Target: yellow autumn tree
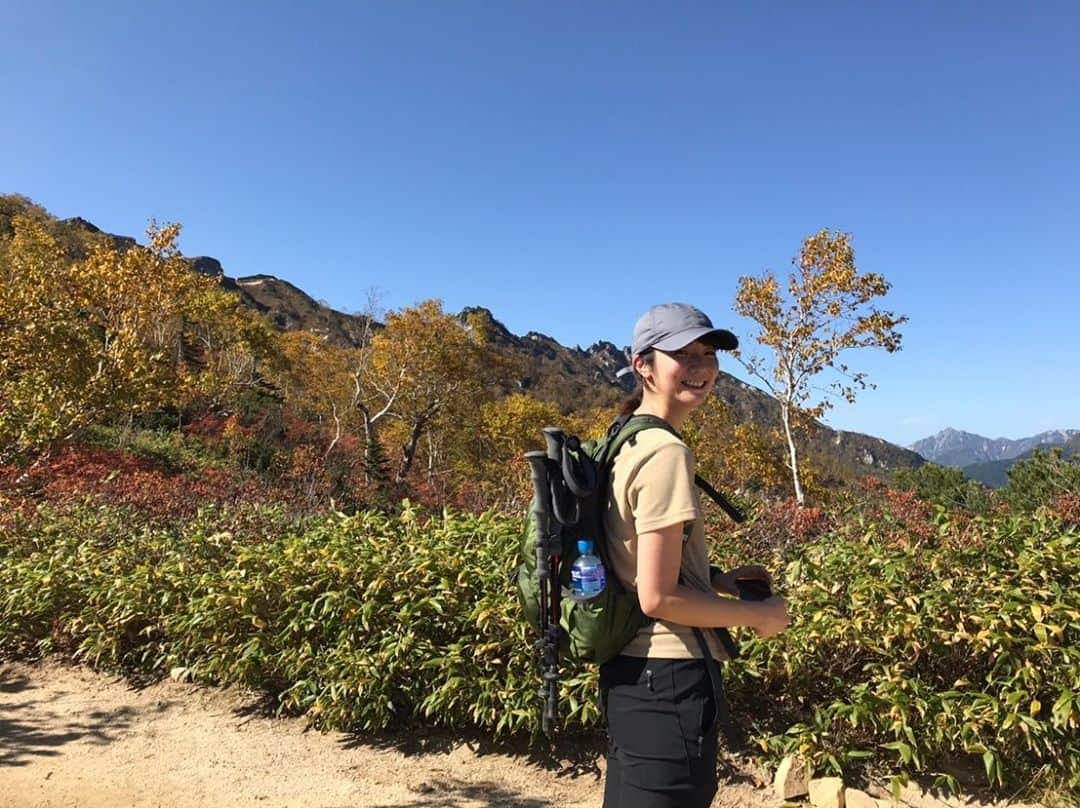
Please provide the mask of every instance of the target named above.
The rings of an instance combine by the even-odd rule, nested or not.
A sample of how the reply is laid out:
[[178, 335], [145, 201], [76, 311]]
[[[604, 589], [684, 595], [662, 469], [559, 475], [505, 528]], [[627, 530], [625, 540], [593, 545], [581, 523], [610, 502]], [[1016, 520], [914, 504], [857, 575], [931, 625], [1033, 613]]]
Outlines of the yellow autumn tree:
[[385, 412], [395, 425], [386, 429], [400, 442], [401, 452], [395, 477], [400, 482], [410, 473], [423, 437], [428, 439], [428, 466], [431, 471], [440, 465], [440, 455], [444, 450], [442, 436], [450, 431], [459, 432], [490, 395], [486, 383], [489, 367], [483, 328], [469, 328], [455, 317], [444, 312], [440, 300], [429, 300], [387, 315], [385, 327], [372, 338], [370, 358], [358, 383], [363, 389], [366, 406], [373, 412]]
[[226, 291], [217, 283], [201, 283], [197, 292], [187, 297], [182, 318], [182, 332], [180, 336], [185, 363], [182, 369], [184, 402], [203, 400], [216, 407], [233, 407], [244, 392], [264, 390], [267, 380], [282, 363], [280, 337], [267, 318], [244, 305], [239, 296]]
[[684, 439], [693, 447], [699, 473], [717, 487], [733, 491], [752, 490], [771, 495], [785, 489], [790, 476], [784, 463], [780, 446], [770, 433], [751, 423], [736, 423], [727, 405], [720, 399], [714, 396], [692, 413], [682, 432]]
[[305, 331], [291, 331], [280, 335], [279, 342], [283, 361], [280, 369], [274, 376], [274, 382], [291, 414], [302, 421], [318, 424], [326, 429], [327, 441], [323, 454], [328, 456], [345, 433], [360, 429], [354, 399], [356, 394], [353, 373], [355, 350], [329, 344], [321, 335]]
[[456, 471], [459, 479], [478, 485], [488, 503], [497, 502], [508, 509], [519, 509], [531, 493], [529, 468], [523, 454], [544, 447], [542, 428], [550, 426], [571, 429], [571, 424], [554, 403], [538, 400], [524, 393], [517, 393], [484, 404], [480, 410], [477, 428], [469, 437], [469, 452], [463, 465]]
[[[805, 239], [798, 255], [791, 260], [797, 270], [789, 276], [785, 293], [771, 271], [760, 277], [740, 277], [734, 310], [754, 321], [758, 328], [755, 340], [771, 352], [771, 358], [736, 353], [748, 373], [763, 382], [780, 404], [781, 422], [795, 496], [800, 505], [805, 502], [795, 435], [801, 426], [824, 415], [837, 397], [852, 403], [858, 391], [871, 387], [865, 373], [855, 371], [838, 360], [843, 353], [860, 348], [881, 348], [890, 353], [900, 350], [901, 334], [895, 329], [909, 318], [877, 309], [872, 302], [886, 294], [891, 286], [881, 274], [858, 272], [850, 235], [823, 230]], [[811, 386], [824, 373], [823, 386]]]
[[191, 379], [198, 374], [213, 351], [204, 351], [198, 360], [190, 355], [190, 329], [239, 305], [239, 301], [221, 289], [218, 280], [194, 273], [175, 247], [180, 225], [150, 226], [147, 245], [120, 250], [114, 245], [101, 242], [91, 245], [85, 258], [72, 262], [40, 217], [14, 216], [10, 237], [0, 242], [0, 453], [9, 455], [44, 450], [59, 441], [70, 440], [88, 426], [124, 415], [133, 417], [168, 404], [182, 405]]

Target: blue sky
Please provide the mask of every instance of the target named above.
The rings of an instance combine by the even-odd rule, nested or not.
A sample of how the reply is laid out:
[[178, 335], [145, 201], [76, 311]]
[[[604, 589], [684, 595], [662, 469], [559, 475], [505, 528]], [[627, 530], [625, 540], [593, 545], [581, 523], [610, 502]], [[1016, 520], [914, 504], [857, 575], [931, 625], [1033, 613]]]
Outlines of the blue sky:
[[867, 370], [879, 388], [833, 410], [827, 422], [905, 444], [950, 426], [994, 437], [1021, 437], [1049, 428], [1080, 428], [1079, 313], [1080, 305], [1080, 5], [1074, 2], [888, 3], [491, 3], [456, 2], [282, 3], [65, 3], [9, 1], [0, 33], [0, 192], [24, 193], [60, 217], [81, 216], [112, 232], [140, 236], [149, 218], [183, 223], [182, 250], [217, 257], [231, 276], [272, 273], [343, 310], [363, 309], [370, 288], [391, 310], [437, 296], [450, 311], [485, 305], [516, 334], [539, 330], [570, 346], [606, 339], [625, 345], [638, 314], [654, 302], [689, 300], [746, 339], [752, 328], [730, 310], [740, 274], [786, 273], [803, 237], [825, 227], [853, 233], [859, 268], [882, 273], [894, 284], [884, 307], [910, 316], [900, 354], [852, 354], [849, 364]]

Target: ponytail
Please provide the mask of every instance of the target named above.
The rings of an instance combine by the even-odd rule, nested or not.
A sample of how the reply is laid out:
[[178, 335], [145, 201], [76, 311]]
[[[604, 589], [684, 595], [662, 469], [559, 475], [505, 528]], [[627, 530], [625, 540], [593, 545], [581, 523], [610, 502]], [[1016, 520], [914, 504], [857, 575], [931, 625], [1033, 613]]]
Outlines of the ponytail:
[[635, 391], [630, 395], [624, 398], [620, 404], [619, 411], [619, 415], [631, 415], [642, 404], [643, 398], [643, 388], [639, 382]]
[[[636, 390], [623, 400], [620, 405], [619, 410], [619, 415], [630, 415], [641, 406], [643, 401], [644, 389], [644, 380], [636, 370], [632, 370], [637, 381]], [[654, 358], [654, 349], [650, 348], [639, 355], [645, 363], [651, 365]]]

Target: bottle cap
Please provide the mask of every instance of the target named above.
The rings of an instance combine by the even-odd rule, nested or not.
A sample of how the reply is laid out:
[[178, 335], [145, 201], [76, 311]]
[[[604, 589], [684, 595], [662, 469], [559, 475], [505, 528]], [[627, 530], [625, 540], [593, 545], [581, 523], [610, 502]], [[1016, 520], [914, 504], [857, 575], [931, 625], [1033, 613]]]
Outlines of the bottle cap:
[[593, 545], [592, 540], [588, 539], [579, 539], [577, 543], [578, 552], [582, 555], [592, 553]]

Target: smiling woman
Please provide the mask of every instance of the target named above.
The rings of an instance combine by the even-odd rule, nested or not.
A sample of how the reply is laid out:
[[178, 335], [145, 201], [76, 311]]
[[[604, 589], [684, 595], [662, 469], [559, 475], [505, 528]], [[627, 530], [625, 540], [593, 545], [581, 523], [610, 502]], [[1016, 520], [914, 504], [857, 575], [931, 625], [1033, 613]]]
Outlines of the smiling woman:
[[677, 433], [690, 413], [708, 399], [718, 376], [718, 350], [734, 350], [738, 342], [731, 332], [716, 328], [706, 315], [691, 305], [674, 303], [654, 306], [639, 319], [634, 330], [631, 368], [640, 382], [639, 391], [624, 404], [624, 413], [661, 419], [668, 428], [643, 430], [626, 443], [614, 461], [604, 527], [614, 573], [628, 590], [637, 592], [642, 612], [651, 618], [616, 658], [600, 666], [601, 700], [608, 725], [609, 747], [604, 806], [709, 806], [717, 789], [716, 769], [721, 687], [718, 669], [705, 657], [726, 658], [726, 652], [714, 632], [700, 629], [735, 626], [751, 626], [763, 637], [781, 632], [788, 624], [786, 601], [775, 596], [756, 603], [719, 596], [738, 594], [737, 580], [770, 581], [761, 567], [744, 567], [711, 576], [692, 453]]

